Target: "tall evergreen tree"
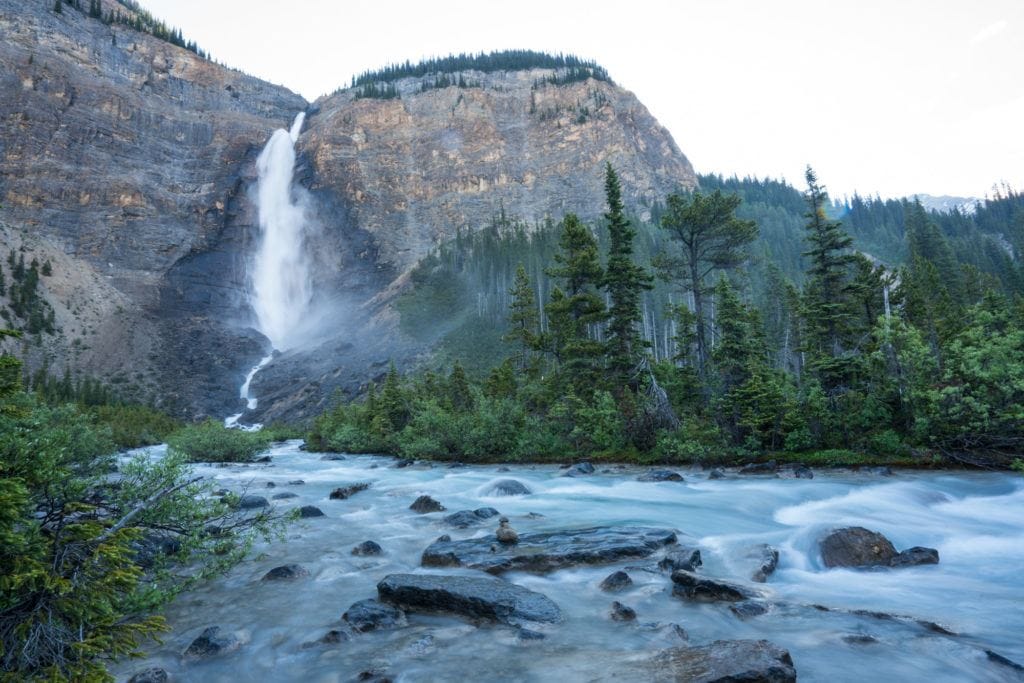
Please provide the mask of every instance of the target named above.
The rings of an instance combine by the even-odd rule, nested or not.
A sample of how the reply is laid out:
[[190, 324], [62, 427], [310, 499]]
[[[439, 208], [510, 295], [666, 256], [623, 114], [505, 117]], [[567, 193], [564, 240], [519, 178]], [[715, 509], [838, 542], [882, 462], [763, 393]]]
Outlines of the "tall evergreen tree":
[[635, 262], [633, 242], [637, 233], [626, 216], [622, 202], [620, 180], [609, 162], [606, 166], [605, 192], [608, 210], [605, 216], [608, 226], [610, 239], [607, 264], [602, 282], [610, 301], [606, 351], [610, 376], [616, 391], [621, 391], [626, 385], [643, 355], [646, 344], [639, 333], [638, 325], [641, 320], [640, 300], [642, 292], [652, 288], [652, 279], [645, 269]]
[[521, 262], [517, 268], [513, 285], [509, 292], [511, 299], [508, 316], [509, 330], [503, 339], [518, 343], [517, 364], [522, 369], [529, 365], [531, 351], [537, 348], [539, 339], [538, 324], [538, 315], [533, 288], [524, 266]]
[[723, 270], [737, 266], [747, 258], [746, 247], [756, 238], [758, 231], [756, 222], [738, 219], [734, 213], [742, 200], [737, 194], [725, 195], [718, 189], [708, 195], [698, 191], [689, 196], [670, 194], [666, 200], [666, 211], [661, 220], [661, 227], [668, 230], [680, 248], [675, 252], [666, 252], [659, 258], [658, 267], [663, 278], [692, 294], [694, 304], [696, 357], [699, 375], [704, 376], [710, 351], [706, 331], [707, 323], [704, 304], [707, 291], [706, 278], [715, 270]]

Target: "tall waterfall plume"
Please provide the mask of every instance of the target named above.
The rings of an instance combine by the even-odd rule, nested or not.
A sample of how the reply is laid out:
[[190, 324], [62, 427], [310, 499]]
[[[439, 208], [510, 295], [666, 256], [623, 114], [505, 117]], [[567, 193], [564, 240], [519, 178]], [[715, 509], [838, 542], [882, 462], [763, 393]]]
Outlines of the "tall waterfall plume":
[[275, 350], [285, 351], [297, 342], [297, 331], [312, 297], [308, 257], [305, 248], [306, 211], [301, 202], [297, 202], [292, 188], [295, 160], [295, 146], [306, 114], [298, 113], [289, 131], [280, 128], [273, 133], [257, 160], [258, 182], [258, 214], [261, 238], [252, 273], [251, 303], [257, 317], [259, 330], [270, 340]]

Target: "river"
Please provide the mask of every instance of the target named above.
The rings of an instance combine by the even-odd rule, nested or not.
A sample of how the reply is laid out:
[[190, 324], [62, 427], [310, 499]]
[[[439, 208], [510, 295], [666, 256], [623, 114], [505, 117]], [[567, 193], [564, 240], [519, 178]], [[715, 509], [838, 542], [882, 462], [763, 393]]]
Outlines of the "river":
[[[217, 682], [270, 681], [320, 683], [348, 681], [364, 670], [381, 669], [399, 681], [602, 681], [610, 665], [683, 642], [669, 629], [651, 627], [654, 623], [683, 625], [693, 645], [720, 639], [765, 638], [790, 651], [801, 681], [1020, 681], [1018, 672], [987, 659], [985, 649], [1024, 663], [1024, 477], [1006, 473], [954, 472], [897, 472], [894, 477], [845, 471], [817, 472], [813, 480], [754, 476], [709, 480], [704, 472], [680, 469], [686, 482], [638, 482], [639, 468], [613, 469], [570, 479], [556, 466], [472, 466], [453, 468], [440, 464], [396, 468], [391, 458], [358, 455], [331, 462], [290, 442], [273, 447], [271, 465], [195, 468], [226, 487], [266, 496], [290, 490], [298, 497], [274, 502], [283, 508], [315, 504], [327, 516], [298, 521], [289, 528], [286, 539], [256, 548], [251, 557], [226, 575], [180, 597], [165, 610], [172, 630], [144, 661], [118, 665], [119, 680], [147, 665], [164, 667], [175, 681]], [[543, 628], [544, 640], [522, 641], [509, 626], [474, 626], [456, 617], [411, 614], [405, 628], [356, 635], [337, 645], [302, 646], [340, 625], [339, 618], [352, 602], [376, 596], [376, 582], [391, 572], [420, 572], [420, 553], [441, 533], [456, 538], [494, 534], [494, 518], [475, 529], [453, 530], [441, 521], [446, 513], [416, 514], [408, 506], [420, 494], [428, 494], [452, 511], [496, 507], [520, 534], [596, 526], [640, 525], [672, 528], [702, 549], [702, 575], [726, 578], [766, 592], [770, 612], [741, 621], [721, 603], [695, 604], [671, 596], [667, 574], [628, 568], [634, 586], [612, 597], [597, 586], [614, 569], [652, 565], [650, 561], [565, 569], [545, 575], [511, 573], [504, 578], [551, 597], [564, 612], [564, 622]], [[939, 550], [940, 564], [895, 570], [863, 571], [823, 568], [816, 541], [832, 527], [859, 525], [886, 534], [899, 549], [925, 545]], [[246, 642], [238, 651], [206, 662], [183, 662], [181, 654], [206, 626], [238, 632]], [[780, 550], [780, 566], [764, 585], [751, 583], [747, 547], [767, 542]], [[270, 568], [287, 563], [301, 563], [312, 576], [289, 582], [259, 581]], [[482, 494], [498, 478], [514, 478], [533, 490], [530, 495], [500, 498]], [[854, 615], [848, 610], [873, 610], [934, 622], [960, 635], [945, 636], [908, 621]], [[341, 483], [370, 480], [371, 488], [346, 500], [329, 500], [329, 492]], [[614, 598], [637, 610], [636, 623], [612, 622], [607, 613]], [[380, 543], [385, 553], [378, 557], [354, 557], [350, 549], [367, 539]], [[854, 635], [874, 637], [874, 642], [849, 642]], [[823, 612], [813, 603], [841, 610]]]

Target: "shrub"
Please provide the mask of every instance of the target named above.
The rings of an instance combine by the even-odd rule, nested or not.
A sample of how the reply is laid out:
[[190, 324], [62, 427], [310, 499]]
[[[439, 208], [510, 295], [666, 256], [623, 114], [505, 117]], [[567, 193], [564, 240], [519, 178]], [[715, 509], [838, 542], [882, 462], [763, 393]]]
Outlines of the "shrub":
[[179, 454], [191, 462], [249, 462], [260, 452], [266, 449], [272, 441], [271, 436], [260, 431], [250, 432], [237, 429], [228, 429], [219, 422], [209, 419], [203, 423], [187, 426], [174, 433], [167, 441], [170, 453]]

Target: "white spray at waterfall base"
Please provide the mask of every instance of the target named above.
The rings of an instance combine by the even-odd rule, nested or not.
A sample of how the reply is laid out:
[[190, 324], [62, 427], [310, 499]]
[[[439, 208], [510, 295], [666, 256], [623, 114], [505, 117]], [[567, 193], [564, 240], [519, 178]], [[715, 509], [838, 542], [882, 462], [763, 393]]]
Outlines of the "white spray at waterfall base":
[[[303, 205], [296, 200], [293, 184], [295, 160], [295, 146], [305, 118], [305, 113], [298, 113], [290, 130], [279, 129], [274, 132], [257, 159], [257, 206], [260, 231], [260, 242], [252, 269], [250, 301], [257, 318], [257, 329], [270, 340], [274, 351], [285, 351], [293, 345], [312, 296], [312, 290], [308, 259], [305, 248], [306, 213]], [[252, 395], [251, 384], [256, 374], [273, 360], [272, 352], [249, 371], [239, 393], [249, 411], [257, 407], [257, 399]], [[225, 426], [246, 428], [239, 423], [241, 412], [225, 419]], [[248, 429], [258, 429], [261, 425], [250, 425]]]

